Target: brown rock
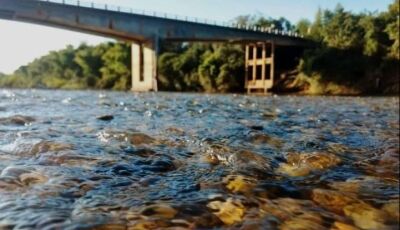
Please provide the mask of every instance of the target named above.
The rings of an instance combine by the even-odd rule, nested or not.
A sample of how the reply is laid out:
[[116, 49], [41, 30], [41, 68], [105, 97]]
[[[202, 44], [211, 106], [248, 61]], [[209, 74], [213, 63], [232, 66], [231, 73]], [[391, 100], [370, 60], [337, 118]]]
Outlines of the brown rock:
[[343, 208], [347, 206], [348, 205], [359, 202], [356, 198], [349, 197], [344, 194], [343, 193], [331, 190], [321, 189], [314, 189], [312, 192], [312, 200], [316, 203], [324, 208], [332, 211], [339, 214], [343, 214]]
[[256, 134], [250, 137], [250, 141], [254, 144], [260, 145], [263, 144], [267, 144], [275, 148], [282, 148], [283, 144], [283, 141], [280, 139], [276, 137], [271, 136], [264, 134]]
[[360, 229], [356, 227], [351, 225], [336, 221], [333, 225], [332, 224], [331, 230], [358, 230]]
[[382, 210], [389, 214], [389, 215], [393, 221], [399, 223], [400, 221], [400, 216], [399, 211], [400, 207], [399, 203], [400, 201], [398, 200], [391, 200], [382, 207]]
[[363, 229], [378, 229], [382, 230], [387, 229], [391, 229], [389, 226], [385, 225], [385, 223], [387, 219], [387, 214], [383, 211], [376, 209], [369, 205], [364, 203], [355, 203], [344, 207], [344, 211], [345, 215], [352, 219], [355, 225], [360, 228]]
[[306, 213], [294, 217], [290, 219], [285, 221], [280, 227], [281, 230], [317, 230], [326, 229], [322, 224], [322, 219], [318, 214], [314, 213]]
[[163, 204], [154, 204], [156, 205], [152, 205], [148, 206], [141, 210], [140, 214], [147, 217], [158, 218], [171, 219], [175, 217], [178, 212], [178, 211], [171, 207], [171, 206]]
[[277, 170], [278, 173], [286, 174], [290, 176], [305, 176], [313, 171], [318, 170], [324, 170], [338, 165], [342, 161], [336, 155], [328, 153], [321, 153], [315, 152], [317, 153], [289, 153], [287, 156], [287, 164], [285, 163], [280, 164], [280, 166]]
[[241, 203], [239, 200], [234, 200], [230, 198], [228, 200], [224, 202], [218, 201], [214, 201], [210, 202], [207, 206], [213, 210], [214, 210], [214, 214], [225, 224], [227, 225], [231, 225], [238, 222], [241, 222], [245, 212], [245, 208]]
[[255, 180], [251, 178], [240, 175], [230, 175], [226, 177], [225, 177], [223, 181], [224, 182], [227, 189], [235, 193], [240, 193], [247, 194], [251, 193], [251, 192], [255, 186]]
[[16, 125], [23, 126], [30, 123], [35, 121], [35, 118], [29, 116], [15, 115], [13, 116], [4, 118], [0, 118], [0, 124], [9, 125]]
[[151, 144], [155, 143], [155, 139], [145, 134], [141, 133], [133, 133], [129, 135], [129, 140], [131, 144], [136, 145], [142, 145]]

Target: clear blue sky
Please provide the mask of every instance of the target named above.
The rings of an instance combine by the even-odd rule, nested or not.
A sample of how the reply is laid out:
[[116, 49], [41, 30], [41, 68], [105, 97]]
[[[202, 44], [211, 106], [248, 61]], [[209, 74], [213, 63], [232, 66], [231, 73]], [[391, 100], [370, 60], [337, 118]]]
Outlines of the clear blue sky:
[[[313, 19], [318, 7], [325, 9], [333, 9], [338, 2], [343, 5], [346, 9], [354, 12], [371, 11], [384, 11], [393, 0], [282, 0], [114, 0], [111, 4], [129, 7], [136, 9], [163, 12], [174, 14], [203, 18], [220, 21], [228, 21], [239, 15], [254, 14], [260, 14], [269, 17], [285, 17], [295, 24], [301, 18]], [[0, 20], [0, 72], [7, 73], [11, 73], [20, 66], [28, 63], [36, 58], [46, 54], [50, 51], [64, 48], [67, 44], [77, 45], [82, 42], [86, 42], [90, 44], [96, 44], [107, 40], [104, 38], [34, 25]], [[110, 1], [104, 0], [93, 0], [97, 3], [106, 3], [110, 4]]]

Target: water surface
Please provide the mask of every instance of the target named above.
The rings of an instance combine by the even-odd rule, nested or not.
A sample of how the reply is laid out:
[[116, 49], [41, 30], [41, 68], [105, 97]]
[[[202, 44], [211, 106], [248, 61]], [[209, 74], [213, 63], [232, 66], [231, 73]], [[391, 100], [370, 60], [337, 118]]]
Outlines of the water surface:
[[320, 97], [221, 95], [179, 94], [168, 93], [146, 94], [87, 91], [0, 90], [0, 229], [352, 229], [397, 229], [399, 222], [399, 98], [393, 97]]

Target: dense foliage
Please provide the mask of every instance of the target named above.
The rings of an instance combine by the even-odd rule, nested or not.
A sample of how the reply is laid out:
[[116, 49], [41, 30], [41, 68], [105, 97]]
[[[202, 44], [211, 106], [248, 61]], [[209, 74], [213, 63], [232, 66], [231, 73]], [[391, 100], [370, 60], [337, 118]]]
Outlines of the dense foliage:
[[106, 43], [96, 46], [90, 46], [83, 44], [76, 48], [69, 46], [65, 49], [58, 51], [51, 52], [47, 55], [35, 60], [31, 63], [18, 69], [12, 75], [0, 77], [0, 85], [4, 87], [25, 88], [52, 88], [75, 89], [109, 89], [124, 90], [130, 87], [130, 52], [129, 45], [120, 43]]
[[243, 86], [243, 78], [244, 54], [240, 46], [226, 45], [215, 45], [193, 44], [175, 52], [167, 52], [161, 55], [159, 62], [159, 82], [161, 90], [176, 90], [181, 91], [185, 90], [194, 91], [219, 92], [224, 92], [241, 91]]
[[[388, 8], [387, 12], [377, 13], [364, 13], [356, 14], [345, 10], [340, 4], [333, 10], [318, 10], [314, 22], [303, 19], [294, 25], [284, 18], [275, 19], [249, 15], [236, 17], [235, 22], [243, 26], [257, 26], [268, 27], [287, 31], [294, 30], [306, 37], [315, 41], [318, 47], [304, 52], [294, 78], [278, 81], [279, 86], [275, 90], [291, 86], [304, 93], [315, 94], [348, 94], [371, 93], [395, 93], [399, 91], [399, 12], [399, 0], [395, 0]], [[14, 74], [6, 76], [0, 74], [0, 86], [9, 87], [59, 88], [72, 89], [105, 89], [126, 90], [130, 89], [130, 53], [129, 44], [119, 43], [107, 43], [96, 46], [90, 46], [83, 44], [76, 48], [69, 46], [66, 49], [50, 53], [25, 66], [20, 67]], [[181, 91], [231, 92], [243, 91], [244, 71], [244, 55], [242, 46], [229, 44], [169, 43], [164, 43], [161, 54], [158, 60], [159, 86], [160, 90]]]
[[305, 36], [314, 40], [320, 43], [319, 48], [307, 51], [303, 57], [302, 61], [299, 67], [301, 73], [299, 77], [308, 82], [310, 85], [308, 93], [314, 93], [323, 94], [330, 93], [334, 94], [375, 93], [398, 93], [399, 87], [399, 0], [396, 0], [389, 8], [388, 12], [376, 13], [367, 13], [355, 14], [345, 10], [342, 6], [338, 5], [333, 11], [327, 10], [319, 10], [313, 23], [310, 23], [305, 20], [300, 21], [297, 27], [298, 31]]

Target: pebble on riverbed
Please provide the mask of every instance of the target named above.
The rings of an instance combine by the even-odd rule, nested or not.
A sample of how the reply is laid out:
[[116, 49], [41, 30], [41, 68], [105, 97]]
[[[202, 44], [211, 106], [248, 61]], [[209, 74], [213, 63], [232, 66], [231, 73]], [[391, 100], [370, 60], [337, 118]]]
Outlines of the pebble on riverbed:
[[316, 203], [325, 208], [339, 214], [343, 214], [343, 208], [351, 204], [361, 202], [354, 197], [350, 197], [340, 192], [331, 190], [321, 189], [314, 189], [312, 192], [312, 200]]
[[253, 189], [254, 189], [255, 185], [255, 180], [251, 178], [240, 175], [229, 175], [223, 179], [224, 185], [225, 183], [226, 188], [234, 193], [237, 193], [250, 194]]
[[248, 174], [266, 174], [270, 172], [271, 168], [271, 161], [267, 158], [257, 153], [250, 151], [246, 150], [234, 149], [227, 146], [219, 145], [213, 145], [209, 147], [206, 153], [205, 158], [206, 161], [211, 164], [223, 164], [229, 166], [237, 172], [242, 172]]
[[393, 228], [386, 225], [385, 223], [387, 220], [387, 213], [383, 211], [376, 209], [369, 205], [364, 203], [355, 203], [344, 207], [344, 211], [345, 215], [351, 218], [356, 226], [362, 229], [372, 229], [370, 230], [377, 229], [383, 230], [388, 229], [393, 229]]
[[316, 152], [314, 153], [289, 153], [286, 157], [287, 163], [282, 163], [277, 170], [278, 173], [280, 173], [295, 177], [298, 176], [305, 176], [316, 170], [324, 170], [335, 166], [341, 163], [341, 159], [335, 155], [330, 153], [324, 153]]
[[218, 201], [213, 201], [211, 202], [206, 206], [213, 210], [214, 213], [224, 224], [229, 225], [242, 221], [245, 212], [245, 208], [240, 201], [241, 200], [234, 200], [231, 198], [227, 198], [229, 199], [224, 202]]
[[149, 136], [149, 135], [139, 132], [136, 131], [130, 132], [108, 131], [103, 131], [97, 134], [98, 138], [103, 142], [109, 142], [114, 141], [123, 142], [127, 142], [131, 144], [136, 146], [157, 144], [160, 142], [154, 138]]
[[7, 125], [14, 125], [23, 126], [33, 122], [37, 120], [36, 119], [32, 117], [29, 116], [15, 115], [14, 116], [2, 118], [0, 118], [0, 124]]
[[1, 171], [0, 178], [7, 178], [11, 180], [14, 180], [22, 185], [29, 186], [33, 184], [41, 183], [45, 183], [48, 179], [48, 178], [40, 173], [36, 172], [32, 169], [26, 168], [27, 167], [13, 166], [9, 166], [7, 167]]
[[276, 137], [265, 134], [263, 134], [257, 133], [259, 134], [255, 134], [249, 137], [249, 141], [254, 144], [257, 145], [262, 145], [266, 144], [273, 147], [278, 149], [282, 148], [282, 147], [284, 143], [282, 140]]
[[30, 150], [30, 154], [35, 155], [42, 153], [49, 152], [58, 152], [66, 150], [72, 150], [73, 148], [73, 146], [71, 144], [61, 143], [50, 141], [41, 141], [33, 146]]
[[168, 205], [162, 204], [154, 204], [156, 205], [151, 205], [144, 208], [140, 211], [141, 215], [147, 218], [156, 218], [171, 219], [175, 217], [177, 214], [179, 212], [172, 207]]
[[106, 121], [110, 121], [114, 119], [114, 116], [112, 115], [105, 115], [97, 117], [98, 120]]

